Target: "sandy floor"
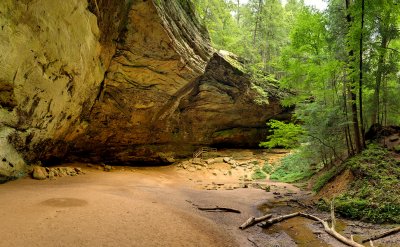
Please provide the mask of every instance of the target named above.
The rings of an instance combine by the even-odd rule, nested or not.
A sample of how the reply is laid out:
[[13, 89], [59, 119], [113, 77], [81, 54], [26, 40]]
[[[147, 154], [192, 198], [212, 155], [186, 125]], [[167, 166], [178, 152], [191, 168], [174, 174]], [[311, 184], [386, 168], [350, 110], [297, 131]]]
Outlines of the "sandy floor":
[[[343, 246], [332, 238], [325, 242], [315, 239], [295, 238], [298, 233], [314, 236], [313, 232], [320, 231], [318, 224], [311, 227], [311, 223], [299, 220], [287, 224], [277, 225], [276, 229], [265, 231], [258, 227], [252, 227], [242, 231], [237, 227], [251, 216], [258, 216], [268, 211], [269, 202], [277, 203], [286, 192], [304, 193], [292, 185], [262, 181], [262, 185], [271, 187], [271, 193], [261, 189], [252, 188], [252, 182], [248, 182], [248, 188], [237, 188], [238, 178], [243, 176], [241, 169], [235, 169], [232, 176], [226, 174], [222, 167], [212, 166], [205, 170], [190, 171], [176, 166], [140, 168], [119, 167], [110, 172], [101, 171], [83, 164], [67, 164], [82, 167], [86, 174], [74, 177], [64, 177], [53, 180], [39, 181], [27, 178], [0, 185], [0, 247], [27, 246], [51, 247], [56, 246], [164, 246], [244, 246], [285, 246], [315, 246], [315, 243], [325, 243], [319, 246]], [[240, 210], [241, 214], [221, 212], [206, 212], [198, 210], [197, 206], [204, 207], [227, 207]], [[270, 210], [285, 214], [285, 207], [280, 207]], [[295, 231], [306, 224], [310, 225], [310, 230]], [[288, 211], [295, 210], [289, 206]], [[210, 185], [215, 186], [209, 191]]]
[[0, 246], [239, 246], [225, 231], [219, 229], [212, 221], [193, 212], [195, 210], [186, 200], [193, 199], [186, 196], [180, 191], [168, 186], [169, 180], [159, 176], [155, 179], [153, 174], [148, 177], [143, 174], [128, 172], [90, 172], [86, 175], [77, 177], [68, 177], [50, 181], [37, 181], [26, 179], [16, 181], [0, 186], [0, 230], [1, 234]]

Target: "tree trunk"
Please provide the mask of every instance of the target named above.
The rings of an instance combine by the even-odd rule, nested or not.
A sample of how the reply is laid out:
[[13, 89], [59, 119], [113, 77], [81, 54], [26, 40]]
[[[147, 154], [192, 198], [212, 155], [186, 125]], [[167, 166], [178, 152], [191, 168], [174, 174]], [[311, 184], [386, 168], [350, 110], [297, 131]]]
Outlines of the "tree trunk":
[[[354, 79], [351, 79], [351, 81], [349, 90], [351, 103], [352, 119], [353, 122], [354, 140], [356, 148], [356, 153], [358, 153], [362, 151], [361, 139], [359, 125], [358, 117], [357, 102], [356, 88]], [[347, 14], [346, 15], [346, 19], [348, 24], [349, 30], [353, 22], [353, 20], [350, 13], [350, 6], [351, 0], [345, 0]], [[349, 67], [352, 72], [354, 72], [355, 68], [354, 67], [354, 51], [351, 47], [349, 53], [350, 66]]]
[[240, 0], [237, 0], [237, 6], [236, 17], [237, 23], [239, 26], [240, 18]]
[[256, 42], [257, 32], [260, 20], [259, 20], [262, 10], [262, 1], [264, 0], [259, 0], [258, 4], [258, 8], [257, 10], [255, 26], [253, 38], [253, 44], [254, 46]]
[[361, 0], [361, 26], [359, 44], [359, 73], [359, 111], [361, 130], [361, 139], [362, 148], [363, 150], [366, 146], [364, 136], [365, 130], [363, 118], [363, 66], [363, 35], [364, 25], [365, 5], [365, 0]]
[[347, 141], [348, 139], [348, 155], [350, 156], [354, 155], [354, 151], [353, 142], [351, 136], [350, 124], [347, 122], [349, 122], [348, 111], [348, 106], [347, 91], [348, 87], [347, 82], [347, 77], [344, 81], [343, 86], [343, 105], [344, 109], [343, 110], [346, 121], [345, 131], [346, 139]]
[[388, 46], [388, 41], [386, 32], [382, 34], [382, 38], [380, 47], [380, 51], [377, 68], [376, 76], [376, 80], [373, 98], [372, 110], [371, 119], [371, 123], [374, 124], [379, 123], [380, 105], [380, 92], [382, 80], [383, 72], [383, 67], [385, 60], [386, 50]]

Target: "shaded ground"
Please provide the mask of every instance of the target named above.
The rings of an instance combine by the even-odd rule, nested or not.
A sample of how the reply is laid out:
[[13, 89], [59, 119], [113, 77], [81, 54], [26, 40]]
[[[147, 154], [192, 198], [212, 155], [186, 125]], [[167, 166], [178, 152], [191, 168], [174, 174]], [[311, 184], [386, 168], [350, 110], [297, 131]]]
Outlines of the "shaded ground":
[[[306, 209], [295, 201], [307, 197], [311, 194], [288, 184], [271, 182], [266, 180], [254, 181], [250, 179], [254, 166], [254, 160], [272, 162], [285, 154], [270, 154], [259, 152], [226, 150], [218, 154], [231, 157], [243, 165], [234, 167], [224, 162], [189, 164], [184, 168], [180, 165], [142, 168], [118, 167], [109, 172], [104, 172], [101, 166], [82, 164], [67, 164], [81, 167], [86, 174], [79, 176], [40, 181], [29, 179], [23, 179], [0, 185], [0, 246], [169, 246], [329, 246], [344, 246], [326, 235], [318, 224], [306, 219], [296, 218], [278, 224], [265, 231], [256, 226], [241, 231], [237, 227], [251, 216], [258, 216], [266, 213], [283, 214]], [[383, 227], [354, 222], [341, 221], [341, 228], [346, 235], [353, 234], [362, 236], [365, 232], [369, 233], [381, 231]], [[227, 207], [240, 210], [241, 214], [199, 211], [196, 206], [207, 207]], [[380, 242], [382, 246], [400, 246], [397, 235]], [[327, 219], [328, 214], [319, 214], [322, 218]], [[270, 192], [264, 190], [269, 186]]]

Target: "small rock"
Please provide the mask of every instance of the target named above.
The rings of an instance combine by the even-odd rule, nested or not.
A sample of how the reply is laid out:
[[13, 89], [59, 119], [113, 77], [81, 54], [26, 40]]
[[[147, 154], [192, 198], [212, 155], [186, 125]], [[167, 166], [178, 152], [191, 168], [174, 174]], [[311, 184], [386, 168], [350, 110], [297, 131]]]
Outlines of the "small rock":
[[207, 162], [206, 163], [209, 165], [213, 164], [214, 162], [215, 164], [215, 160], [213, 159], [209, 159], [205, 161]]
[[60, 177], [66, 176], [70, 175], [68, 173], [68, 170], [64, 167], [60, 167], [59, 166], [58, 171]]
[[112, 166], [108, 165], [104, 165], [104, 171], [109, 172], [112, 170]]
[[231, 159], [232, 158], [226, 157], [224, 157], [223, 160], [225, 163], [229, 163]]
[[40, 180], [44, 180], [46, 179], [48, 174], [45, 168], [40, 166], [34, 166], [33, 169], [33, 173], [32, 175], [34, 179]]
[[190, 172], [195, 172], [197, 170], [193, 167], [189, 167], [188, 170]]
[[199, 158], [194, 158], [190, 161], [194, 164], [201, 164], [202, 162], [203, 161]]
[[81, 168], [76, 168], [78, 167], [74, 168], [75, 172], [78, 174], [84, 174], [84, 173]]
[[49, 179], [55, 179], [55, 174], [53, 170], [54, 169], [51, 169], [48, 174]]

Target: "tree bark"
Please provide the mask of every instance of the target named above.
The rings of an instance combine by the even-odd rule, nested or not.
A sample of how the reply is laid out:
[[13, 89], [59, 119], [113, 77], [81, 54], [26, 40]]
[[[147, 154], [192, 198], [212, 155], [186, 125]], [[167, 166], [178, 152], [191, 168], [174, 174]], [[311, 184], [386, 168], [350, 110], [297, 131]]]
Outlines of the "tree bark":
[[257, 218], [253, 217], [251, 217], [242, 224], [239, 228], [243, 230], [244, 229], [257, 223], [268, 219], [272, 217], [272, 214], [268, 214]]
[[[354, 140], [356, 148], [356, 153], [360, 153], [362, 150], [360, 131], [358, 118], [357, 101], [356, 88], [354, 79], [351, 79], [350, 87], [349, 89], [351, 104], [352, 118], [354, 134]], [[346, 15], [346, 19], [348, 24], [349, 30], [353, 22], [353, 19], [350, 13], [350, 8], [351, 0], [345, 0], [347, 14]], [[349, 57], [350, 63], [349, 61], [350, 67], [349, 65], [350, 71], [354, 73], [354, 50], [350, 47], [349, 53]]]
[[260, 20], [259, 21], [262, 10], [262, 1], [264, 0], [259, 0], [258, 5], [257, 13], [256, 18], [254, 33], [253, 40], [253, 44], [254, 46], [256, 42], [257, 32]]
[[380, 46], [380, 51], [377, 68], [376, 74], [375, 85], [372, 108], [371, 121], [372, 125], [380, 122], [379, 116], [380, 112], [380, 92], [382, 80], [383, 72], [383, 67], [385, 60], [386, 51], [388, 44], [387, 34], [384, 32], [381, 34], [382, 38]]
[[364, 25], [365, 5], [365, 0], [361, 0], [361, 27], [359, 43], [359, 95], [359, 111], [361, 130], [361, 138], [362, 150], [366, 147], [364, 135], [365, 134], [365, 130], [363, 118], [363, 66], [363, 37]]
[[237, 23], [239, 26], [240, 18], [240, 0], [237, 0], [237, 6], [236, 17]]

